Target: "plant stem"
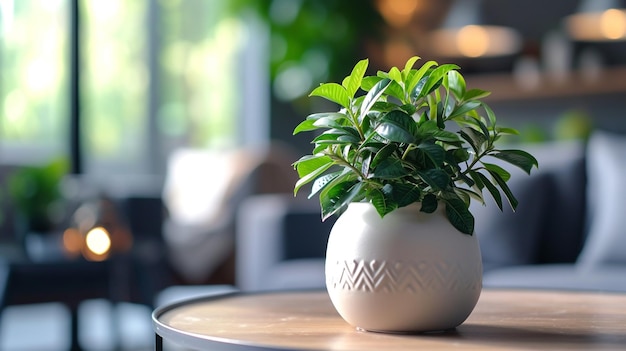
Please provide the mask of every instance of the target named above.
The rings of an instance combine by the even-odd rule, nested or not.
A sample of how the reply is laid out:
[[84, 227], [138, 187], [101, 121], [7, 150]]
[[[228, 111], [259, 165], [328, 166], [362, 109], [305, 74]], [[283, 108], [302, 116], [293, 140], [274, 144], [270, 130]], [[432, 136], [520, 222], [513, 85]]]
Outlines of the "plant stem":
[[350, 101], [350, 107], [348, 110], [348, 112], [352, 120], [352, 122], [354, 126], [358, 132], [361, 139], [362, 140], [366, 139], [365, 138], [362, 128], [360, 122], [359, 124], [358, 116], [353, 113], [352, 108], [352, 101]]
[[470, 164], [461, 174], [465, 175], [466, 174], [473, 169], [473, 168], [483, 157], [487, 155], [488, 152], [492, 151], [492, 148], [489, 148], [485, 150], [478, 155], [475, 156]]
[[342, 166], [348, 167], [350, 169], [355, 173], [362, 179], [365, 179], [365, 177], [360, 170], [355, 167], [347, 161], [347, 160], [340, 156], [335, 153], [331, 154], [327, 154], [330, 158], [338, 164]]
[[416, 148], [417, 148], [417, 146], [413, 144], [409, 144], [403, 154], [401, 159], [404, 160], [405, 160], [408, 155], [408, 153]]

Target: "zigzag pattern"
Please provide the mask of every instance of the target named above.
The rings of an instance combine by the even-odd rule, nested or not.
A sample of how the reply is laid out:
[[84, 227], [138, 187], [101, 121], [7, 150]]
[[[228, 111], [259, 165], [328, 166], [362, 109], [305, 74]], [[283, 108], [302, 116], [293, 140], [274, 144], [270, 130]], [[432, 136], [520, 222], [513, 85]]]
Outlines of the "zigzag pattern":
[[461, 274], [464, 270], [458, 262], [451, 263], [444, 261], [433, 262], [423, 261], [414, 261], [410, 262], [396, 261], [395, 262], [374, 260], [369, 261], [361, 260], [353, 260], [349, 261], [334, 261], [335, 269], [330, 268], [329, 272], [334, 272], [334, 275], [327, 275], [328, 284], [335, 289], [369, 292], [384, 292], [388, 293], [399, 292], [416, 293], [422, 291], [431, 291], [443, 289], [456, 291], [480, 289], [482, 271], [479, 265], [471, 269], [471, 274]]

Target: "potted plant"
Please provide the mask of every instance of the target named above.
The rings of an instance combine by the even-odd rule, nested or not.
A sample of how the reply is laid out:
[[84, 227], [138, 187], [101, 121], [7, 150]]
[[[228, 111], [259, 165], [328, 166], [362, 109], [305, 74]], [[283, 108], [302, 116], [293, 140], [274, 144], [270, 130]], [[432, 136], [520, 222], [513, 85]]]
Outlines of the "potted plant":
[[68, 168], [67, 161], [62, 158], [53, 160], [45, 165], [29, 166], [20, 166], [15, 172], [11, 174], [8, 180], [9, 194], [11, 200], [17, 211], [21, 228], [19, 234], [21, 238], [28, 234], [50, 234], [59, 218], [55, 218], [55, 206], [58, 207], [58, 203], [62, 198], [59, 187], [62, 179]]
[[465, 320], [477, 302], [482, 286], [482, 267], [479, 248], [474, 232], [474, 218], [469, 209], [471, 201], [483, 202], [484, 193], [489, 193], [502, 210], [504, 197], [514, 210], [518, 202], [507, 184], [511, 174], [496, 163], [503, 162], [519, 167], [528, 173], [538, 165], [537, 160], [526, 151], [497, 148], [497, 141], [504, 135], [517, 134], [516, 130], [496, 125], [496, 115], [482, 99], [491, 93], [478, 89], [468, 89], [457, 65], [426, 62], [418, 68], [413, 68], [420, 58], [412, 56], [401, 70], [397, 67], [367, 77], [368, 60], [359, 61], [341, 84], [325, 83], [314, 89], [310, 95], [324, 98], [338, 104], [338, 111], [311, 114], [295, 128], [294, 134], [306, 131], [321, 131], [312, 140], [313, 152], [293, 163], [300, 177], [293, 190], [296, 194], [305, 184], [312, 183], [309, 197], [319, 196], [323, 220], [339, 214], [329, 238], [326, 261], [326, 278], [328, 291], [337, 310], [348, 322], [363, 329], [385, 331], [424, 331], [454, 328]]

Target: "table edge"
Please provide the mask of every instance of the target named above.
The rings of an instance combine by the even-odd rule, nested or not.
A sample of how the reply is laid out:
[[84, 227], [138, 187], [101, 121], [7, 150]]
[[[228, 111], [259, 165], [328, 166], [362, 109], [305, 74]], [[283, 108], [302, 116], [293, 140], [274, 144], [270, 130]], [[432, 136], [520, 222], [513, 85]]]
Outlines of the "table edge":
[[[290, 293], [325, 293], [326, 289], [297, 289], [292, 290], [244, 291], [227, 291], [217, 294], [211, 294], [189, 298], [170, 303], [165, 304], [155, 309], [152, 314], [152, 319], [153, 331], [162, 338], [173, 342], [178, 345], [200, 350], [206, 349], [207, 345], [210, 344], [212, 350], [233, 351], [251, 350], [258, 351], [283, 351], [291, 349], [272, 347], [256, 343], [214, 336], [208, 336], [179, 330], [166, 325], [159, 320], [159, 317], [168, 312], [182, 306], [196, 303], [209, 302], [229, 298], [243, 296], [257, 296]], [[518, 288], [483, 288], [481, 294], [486, 291], [537, 293], [556, 294], [610, 295], [626, 297], [626, 293], [610, 291], [588, 290], [556, 289]]]
[[284, 351], [289, 349], [284, 348], [270, 347], [252, 342], [247, 342], [233, 339], [202, 335], [189, 332], [182, 331], [166, 325], [159, 320], [159, 317], [168, 312], [182, 306], [196, 303], [209, 302], [222, 299], [241, 296], [258, 296], [282, 293], [323, 293], [327, 290], [321, 289], [274, 290], [246, 292], [242, 291], [233, 291], [189, 298], [174, 302], [165, 304], [155, 309], [151, 316], [152, 320], [153, 330], [159, 337], [172, 341], [178, 345], [200, 350], [206, 349], [209, 342], [212, 350], [220, 351], [226, 351], [230, 350], [237, 351], [249, 350], [260, 351]]

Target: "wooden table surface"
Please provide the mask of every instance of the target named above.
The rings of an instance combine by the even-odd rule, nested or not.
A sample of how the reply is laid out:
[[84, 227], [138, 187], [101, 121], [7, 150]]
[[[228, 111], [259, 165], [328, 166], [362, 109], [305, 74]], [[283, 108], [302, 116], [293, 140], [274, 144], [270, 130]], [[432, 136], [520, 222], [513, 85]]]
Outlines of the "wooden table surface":
[[345, 322], [334, 309], [326, 292], [296, 292], [249, 294], [240, 293], [175, 305], [156, 310], [153, 317], [157, 340], [161, 337], [186, 346], [206, 350], [216, 347], [220, 350], [290, 349], [297, 350], [437, 350], [626, 350], [626, 294], [613, 294], [519, 290], [484, 290], [474, 311], [465, 323], [452, 331], [426, 334], [389, 334], [359, 331]]

